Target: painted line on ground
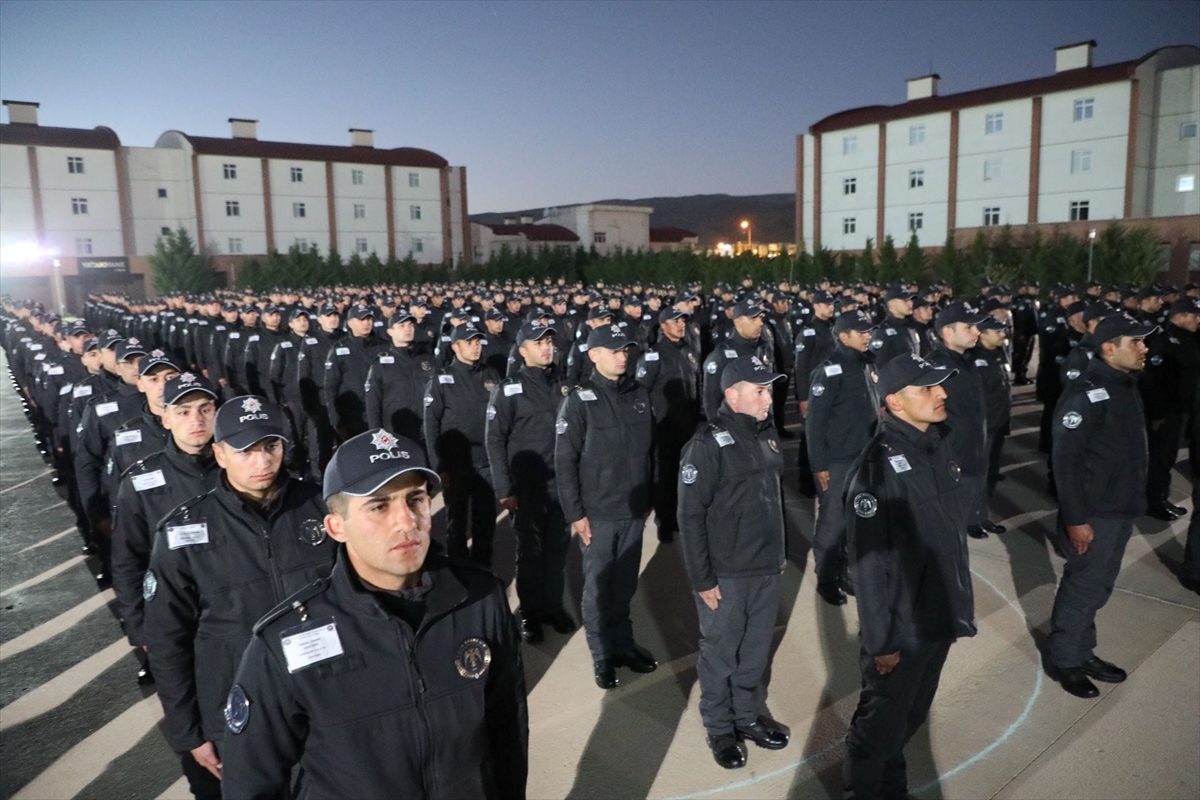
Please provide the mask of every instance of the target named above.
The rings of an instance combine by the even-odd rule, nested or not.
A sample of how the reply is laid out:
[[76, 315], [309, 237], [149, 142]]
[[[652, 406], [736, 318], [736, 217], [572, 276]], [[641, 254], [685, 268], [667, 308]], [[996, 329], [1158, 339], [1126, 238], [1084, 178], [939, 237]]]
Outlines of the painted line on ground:
[[16, 726], [59, 707], [85, 688], [89, 683], [133, 650], [123, 636], [105, 648], [6, 705], [0, 712], [0, 731]]
[[77, 530], [75, 525], [72, 526], [47, 538], [26, 547], [18, 551], [18, 555], [49, 544]]
[[1031, 426], [1012, 430], [1010, 433], [1010, 437], [1017, 437], [1027, 435], [1031, 433], [1040, 432], [1040, 426]]
[[54, 470], [48, 469], [43, 472], [35, 476], [15, 485], [0, 490], [0, 494], [4, 494], [8, 492], [26, 485], [41, 478], [51, 474]]
[[71, 558], [64, 562], [55, 566], [28, 580], [0, 592], [1, 597], [26, 589], [44, 582], [84, 562], [86, 557], [81, 554]]
[[192, 800], [193, 795], [190, 790], [186, 777], [181, 777], [156, 798], [156, 800]]
[[1001, 474], [1005, 474], [1022, 469], [1029, 466], [1045, 463], [1045, 459], [1040, 458], [1007, 465], [1000, 469]]
[[56, 617], [7, 642], [0, 645], [0, 662], [43, 643], [67, 630], [98, 609], [104, 608], [107, 603], [115, 599], [115, 593], [110, 589], [89, 598], [88, 599]]

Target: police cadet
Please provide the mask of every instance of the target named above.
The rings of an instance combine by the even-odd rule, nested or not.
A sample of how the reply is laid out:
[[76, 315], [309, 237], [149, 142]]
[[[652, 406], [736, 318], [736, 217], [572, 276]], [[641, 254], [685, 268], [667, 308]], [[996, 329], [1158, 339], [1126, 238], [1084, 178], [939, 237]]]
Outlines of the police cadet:
[[325, 474], [324, 489], [330, 512], [323, 524], [340, 547], [333, 572], [291, 596], [259, 620], [225, 704], [224, 793], [227, 798], [405, 798], [464, 797], [524, 798], [528, 758], [527, 705], [518, 639], [501, 583], [480, 567], [448, 559], [431, 544], [431, 496], [439, 486], [417, 443], [377, 429], [356, 436], [339, 447]]
[[138, 366], [137, 386], [142, 396], [142, 401], [136, 412], [111, 432], [112, 441], [109, 446], [109, 462], [104, 469], [112, 475], [108, 497], [115, 508], [119, 481], [124, 472], [140, 459], [161, 450], [170, 438], [169, 432], [162, 424], [163, 406], [163, 392], [167, 381], [181, 372], [171, 359], [162, 350], [154, 350], [141, 359]]
[[258, 324], [259, 318], [259, 307], [252, 304], [245, 304], [239, 310], [240, 329], [227, 333], [225, 350], [222, 356], [224, 375], [228, 383], [230, 394], [238, 395], [247, 393], [246, 357], [247, 349], [260, 339]]
[[783, 461], [775, 428], [770, 422], [771, 384], [785, 377], [768, 369], [757, 357], [741, 357], [726, 364], [721, 380], [725, 396], [717, 416], [685, 446], [679, 478], [679, 524], [688, 577], [698, 610], [700, 630], [699, 656], [696, 667], [701, 688], [700, 713], [715, 761], [727, 770], [746, 766], [745, 739], [772, 751], [787, 746], [789, 735], [758, 712], [760, 683], [768, 662], [781, 591], [781, 576], [786, 564], [785, 528], [781, 484]]
[[1095, 356], [1095, 344], [1091, 335], [1100, 320], [1116, 312], [1105, 302], [1099, 301], [1088, 304], [1081, 314], [1081, 322], [1086, 331], [1079, 339], [1074, 341], [1060, 367], [1060, 382], [1064, 386], [1079, 378], [1086, 370], [1087, 363]]
[[484, 322], [486, 330], [486, 336], [482, 347], [481, 360], [500, 376], [508, 375], [508, 362], [510, 353], [515, 346], [515, 337], [508, 332], [506, 324], [510, 319], [497, 309], [493, 308], [484, 314]]
[[326, 358], [323, 387], [329, 423], [342, 441], [367, 429], [364, 388], [369, 370], [386, 343], [374, 333], [375, 310], [364, 302], [358, 302], [351, 309], [346, 323], [351, 335], [340, 338], [332, 344]]
[[484, 334], [470, 322], [454, 327], [451, 346], [453, 361], [430, 380], [424, 395], [424, 433], [431, 464], [441, 477], [444, 486], [447, 515], [447, 549], [452, 558], [469, 558], [486, 567], [490, 567], [496, 519], [496, 497], [492, 485], [485, 439], [486, 415], [490, 394], [500, 381], [500, 376], [480, 360]]
[[801, 408], [802, 417], [807, 416], [808, 397], [812, 374], [834, 350], [837, 343], [833, 332], [834, 318], [834, 299], [828, 292], [818, 291], [813, 296], [813, 316], [801, 329], [796, 338], [794, 361], [795, 365], [795, 393]]
[[636, 591], [641, 560], [643, 528], [651, 506], [654, 421], [647, 391], [626, 373], [628, 348], [636, 346], [618, 325], [595, 327], [588, 336], [586, 353], [596, 369], [591, 379], [577, 386], [562, 402], [556, 423], [555, 472], [564, 513], [581, 540], [584, 580], [581, 611], [598, 687], [610, 690], [618, 685], [615, 669], [621, 665], [645, 674], [658, 668], [655, 659], [635, 643], [629, 612], [632, 596]]
[[[1048, 303], [1039, 311], [1038, 334], [1039, 361], [1036, 376], [1036, 399], [1043, 403], [1039, 439], [1039, 451], [1051, 453], [1054, 408], [1063, 390], [1061, 379], [1061, 366], [1074, 343], [1083, 335], [1068, 324], [1069, 310], [1077, 298], [1075, 289], [1059, 285], [1053, 291], [1053, 303]], [[1077, 311], [1082, 312], [1086, 306], [1080, 306]]]
[[927, 718], [949, 648], [956, 638], [975, 635], [974, 602], [965, 533], [970, 497], [944, 432], [946, 390], [941, 386], [954, 372], [909, 354], [892, 360], [879, 369], [879, 388], [888, 409], [879, 430], [852, 468], [846, 487], [847, 545], [859, 616], [862, 691], [846, 737], [847, 755], [844, 765], [846, 796], [854, 798], [907, 797], [905, 745]]
[[[770, 368], [774, 365], [773, 346], [770, 340], [763, 336], [765, 311], [756, 297], [750, 296], [734, 305], [732, 315], [732, 330], [707, 358], [704, 365], [702, 400], [705, 418], [711, 421], [716, 420], [723, 397], [721, 386], [721, 373], [728, 362], [740, 357], [756, 356]], [[776, 408], [775, 413], [777, 419], [781, 412]]]
[[607, 327], [613, 325], [613, 314], [601, 305], [597, 305], [588, 311], [585, 325], [581, 325], [578, 331], [577, 338], [566, 358], [566, 375], [568, 384], [574, 386], [590, 379], [594, 370], [593, 362], [587, 357], [589, 335], [591, 331], [603, 326]]
[[296, 439], [293, 443], [293, 461], [300, 477], [314, 477], [320, 475], [319, 444], [318, 426], [315, 420], [324, 416], [316, 377], [323, 377], [323, 357], [318, 356], [320, 342], [316, 336], [310, 335], [310, 318], [303, 306], [295, 306], [288, 313], [288, 332], [278, 340], [270, 355], [269, 374], [270, 398], [282, 407], [290, 422], [290, 428]]
[[328, 573], [337, 551], [321, 525], [326, 513], [320, 487], [289, 478], [283, 468], [286, 421], [279, 406], [257, 396], [240, 396], [223, 403], [215, 418], [213, 454], [222, 471], [212, 491], [187, 501], [162, 520], [157, 529], [143, 591], [148, 652], [165, 715], [164, 731], [169, 745], [178, 755], [192, 791], [197, 798], [219, 797], [221, 770], [220, 744], [226, 729], [221, 709], [256, 620], [294, 592]]
[[988, 316], [978, 324], [979, 342], [968, 354], [982, 382], [987, 422], [987, 441], [985, 449], [988, 459], [986, 490], [989, 499], [1000, 477], [1001, 459], [1004, 442], [1010, 431], [1012, 401], [1010, 368], [1005, 348], [1007, 333], [1005, 324], [993, 316]]
[[522, 367], [492, 391], [486, 414], [486, 440], [492, 482], [501, 506], [512, 514], [517, 539], [516, 586], [520, 605], [517, 612], [520, 634], [526, 642], [542, 641], [544, 622], [560, 633], [571, 633], [576, 624], [563, 605], [564, 573], [570, 535], [556, 485], [554, 460], [556, 412], [570, 387], [564, 383], [561, 369], [553, 363], [555, 328], [530, 321], [521, 325], [517, 338]]
[[[213, 488], [218, 472], [211, 445], [218, 393], [210, 383], [191, 372], [175, 375], [166, 382], [163, 393], [163, 424], [170, 433], [170, 438], [162, 450], [140, 459], [123, 472], [115, 501], [112, 554], [113, 586], [126, 635], [131, 645], [145, 649], [147, 642], [144, 627], [144, 577], [149, 564], [154, 533], [159, 521], [186, 501]], [[138, 672], [138, 683], [147, 683], [153, 680], [148, 666]]]
[[851, 465], [874, 435], [879, 419], [880, 401], [876, 363], [869, 347], [875, 325], [865, 311], [857, 310], [841, 314], [835, 324], [837, 343], [835, 350], [814, 372], [807, 400], [808, 410], [807, 437], [808, 459], [819, 494], [819, 507], [812, 546], [818, 595], [828, 603], [839, 606], [848, 603], [844, 589], [849, 589], [846, 575], [844, 506], [842, 496]]
[[368, 425], [373, 428], [382, 427], [419, 443], [424, 442], [423, 421], [425, 389], [434, 374], [431, 354], [417, 351], [414, 341], [417, 331], [416, 321], [412, 314], [399, 309], [389, 320], [387, 332], [391, 340], [391, 347], [382, 349], [370, 367], [364, 388], [366, 403]]
[[[1166, 324], [1161, 332], [1145, 340], [1150, 350], [1146, 363], [1146, 369], [1140, 385], [1147, 418], [1149, 457], [1149, 471], [1147, 483], [1148, 515], [1169, 522], [1186, 514], [1186, 509], [1170, 501], [1171, 475], [1178, 457], [1178, 451], [1200, 391], [1200, 347], [1196, 332], [1200, 314], [1200, 306], [1195, 299], [1188, 298], [1176, 301], [1166, 309]], [[1200, 480], [1200, 476], [1193, 476], [1193, 480]]]
[[1038, 331], [1038, 315], [1037, 286], [1027, 283], [1018, 287], [1018, 295], [1012, 306], [1013, 339], [1012, 367], [1015, 386], [1025, 385], [1029, 383], [1027, 373]]
[[912, 325], [913, 302], [915, 295], [902, 285], [897, 284], [889, 287], [884, 297], [885, 301], [886, 314], [876, 330], [870, 345], [875, 355], [877, 364], [881, 366], [900, 355], [919, 355], [920, 351], [919, 333]]
[[1099, 692], [1089, 678], [1112, 683], [1124, 681], [1126, 672], [1095, 655], [1096, 637], [1095, 616], [1111, 596], [1134, 521], [1146, 511], [1145, 489], [1148, 461], [1145, 416], [1136, 382], [1148, 352], [1143, 339], [1157, 328], [1119, 313], [1101, 321], [1093, 334], [1097, 350], [1083, 377], [1066, 388], [1055, 410], [1053, 458], [1058, 490], [1059, 513], [1056, 543], [1066, 562], [1053, 607], [1048, 648], [1051, 662], [1065, 690], [1078, 697], [1096, 697]]
[[232, 392], [226, 372], [224, 356], [231, 337], [237, 333], [240, 340], [242, 325], [237, 304], [231, 300], [221, 304], [220, 319], [214, 321], [209, 330], [201, 352], [202, 366], [202, 374], [210, 380], [224, 395]]

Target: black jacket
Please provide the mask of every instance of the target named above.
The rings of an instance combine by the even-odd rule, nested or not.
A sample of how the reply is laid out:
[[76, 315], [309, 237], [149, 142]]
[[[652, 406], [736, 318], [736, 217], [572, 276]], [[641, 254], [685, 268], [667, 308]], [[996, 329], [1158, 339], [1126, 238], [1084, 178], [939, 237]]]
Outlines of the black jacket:
[[247, 338], [244, 358], [245, 386], [248, 393], [269, 398], [274, 396], [270, 378], [271, 358], [280, 342], [294, 341], [297, 337], [284, 327], [273, 331], [261, 326]]
[[150, 660], [165, 714], [164, 732], [171, 747], [182, 754], [208, 741], [220, 741], [226, 728], [221, 709], [256, 620], [291, 594], [330, 572], [337, 544], [325, 535], [322, 523], [327, 511], [318, 486], [281, 477], [284, 488], [265, 511], [248, 507], [221, 476], [211, 492], [189, 501], [163, 520], [156, 530], [145, 590], [145, 624]]
[[488, 333], [484, 340], [481, 353], [481, 361], [491, 368], [498, 376], [504, 376], [508, 374], [508, 363], [511, 352], [516, 345], [515, 338], [506, 331], [503, 331], [499, 334]]
[[1147, 338], [1146, 342], [1150, 349], [1146, 362], [1146, 371], [1140, 383], [1148, 420], [1157, 421], [1174, 414], [1188, 414], [1195, 404], [1200, 391], [1200, 336], [1168, 323], [1162, 331]]
[[1064, 387], [1077, 380], [1083, 375], [1086, 370], [1088, 363], [1094, 356], [1095, 345], [1091, 334], [1085, 334], [1073, 343], [1059, 367], [1059, 375], [1060, 385]]
[[420, 443], [424, 443], [423, 416], [423, 399], [428, 385], [434, 374], [432, 355], [418, 354], [413, 347], [399, 348], [394, 346], [380, 351], [371, 367], [364, 387], [368, 427], [373, 428], [381, 427]]
[[874, 435], [878, 424], [881, 401], [878, 390], [878, 378], [872, 354], [858, 352], [839, 343], [834, 352], [814, 373], [807, 397], [808, 415], [806, 423], [808, 456], [812, 472], [828, 471], [832, 463], [849, 463], [854, 461]]
[[875, 355], [877, 365], [881, 367], [897, 356], [909, 354], [919, 355], [921, 348], [919, 335], [911, 323], [911, 317], [899, 318], [888, 315], [882, 321], [873, 336], [870, 345]]
[[127, 421], [140, 413], [144, 402], [144, 396], [133, 386], [121, 382], [109, 393], [98, 396], [93, 395], [84, 410], [76, 429], [78, 447], [73, 449], [77, 484], [81, 502], [89, 519], [96, 523], [110, 517], [109, 503], [115, 492], [120, 473], [113, 470], [110, 457], [113, 444], [113, 432]]
[[481, 361], [471, 366], [455, 357], [449, 366], [439, 371], [428, 383], [424, 397], [424, 428], [426, 445], [432, 469], [444, 473], [469, 471], [473, 468], [486, 468], [488, 464], [485, 436], [486, 412], [491, 392], [500, 382], [499, 376]]
[[1065, 389], [1056, 407], [1053, 422], [1052, 462], [1058, 490], [1059, 516], [1062, 523], [1069, 526], [1085, 524], [1089, 518], [1135, 519], [1145, 513], [1148, 457], [1145, 417], [1135, 374], [1118, 371], [1098, 357], [1091, 360], [1084, 375]]
[[945, 425], [933, 425], [924, 433], [889, 414], [881, 424], [881, 428], [851, 469], [845, 493], [848, 559], [857, 599], [862, 649], [871, 657], [899, 652], [902, 643], [917, 638], [955, 638], [975, 635], [973, 590], [966, 539], [967, 513], [971, 500], [944, 436]]
[[521, 506], [535, 506], [548, 497], [557, 497], [554, 464], [556, 415], [568, 388], [558, 367], [552, 364], [545, 369], [525, 366], [492, 391], [486, 414], [486, 444], [493, 485], [497, 498], [516, 497]]
[[577, 387], [562, 401], [556, 422], [555, 467], [560, 501], [567, 521], [574, 522], [584, 517], [609, 520], [626, 520], [644, 516], [650, 508], [654, 422], [647, 392], [634, 380], [625, 376], [613, 382], [597, 374], [592, 379]]
[[935, 345], [927, 360], [936, 367], [959, 371], [941, 384], [947, 393], [945, 404], [950, 430], [948, 438], [956, 459], [964, 474], [971, 476], [985, 475], [988, 467], [988, 455], [986, 451], [988, 420], [983, 383], [972, 357], [952, 350], [939, 343]]
[[[489, 572], [431, 555], [427, 561], [423, 585], [415, 591], [425, 607], [416, 630], [397, 610], [397, 593], [367, 588], [354, 572], [343, 551], [329, 577], [301, 590], [260, 620], [239, 669], [229, 702], [231, 729], [222, 746], [223, 794], [231, 799], [288, 797], [293, 766], [301, 766], [296, 800], [311, 798], [525, 798], [528, 757], [528, 716], [518, 634], [501, 585]], [[281, 641], [307, 623], [310, 628], [331, 621], [344, 653], [290, 672]]]
[[684, 339], [676, 343], [662, 336], [654, 347], [643, 353], [636, 366], [635, 378], [648, 391], [655, 420], [664, 435], [673, 435], [681, 443], [693, 435], [701, 419], [699, 366], [696, 354]]
[[1011, 418], [1011, 382], [1008, 356], [1003, 346], [990, 350], [980, 344], [967, 353], [980, 378], [983, 387], [988, 431], [989, 435], [1008, 429]]
[[794, 350], [795, 380], [795, 391], [798, 401], [808, 400], [808, 391], [812, 374], [819, 365], [832, 354], [838, 342], [834, 337], [832, 328], [833, 320], [825, 320], [815, 317], [802, 327], [796, 337]]
[[[733, 330], [725, 340], [715, 347], [704, 363], [702, 399], [705, 418], [711, 421], [716, 419], [723, 400], [723, 393], [720, 385], [721, 375], [727, 362], [739, 357], [756, 356], [769, 368], [774, 367], [773, 340], [765, 335], [754, 341], [748, 340]], [[768, 330], [764, 323], [764, 333]]]
[[278, 403], [287, 406], [293, 414], [302, 413], [309, 415], [317, 412], [320, 407], [318, 387], [313, 378], [314, 369], [323, 372], [323, 361], [317, 359], [318, 339], [314, 336], [299, 336], [289, 331], [287, 335], [279, 339], [270, 355], [269, 372], [270, 395], [265, 395]]
[[370, 367], [382, 350], [387, 349], [388, 343], [373, 333], [365, 337], [345, 336], [333, 342], [326, 356], [323, 387], [329, 422], [336, 429], [343, 429], [350, 437], [368, 429], [364, 396], [364, 389]]
[[[171, 439], [170, 432], [163, 427], [161, 419], [150, 411], [147, 402], [143, 399], [139, 413], [128, 420], [114, 430], [109, 446], [112, 480], [109, 496], [111, 504], [115, 506], [118, 494], [119, 481], [126, 471], [138, 461], [162, 450]], [[110, 468], [106, 464], [106, 472]]]
[[781, 487], [783, 461], [775, 429], [769, 418], [761, 424], [749, 415], [735, 413], [723, 402], [716, 420], [697, 433], [685, 447], [681, 460], [677, 514], [689, 581], [694, 592], [706, 591], [716, 586], [721, 578], [740, 578], [779, 574], [786, 561], [784, 514]]

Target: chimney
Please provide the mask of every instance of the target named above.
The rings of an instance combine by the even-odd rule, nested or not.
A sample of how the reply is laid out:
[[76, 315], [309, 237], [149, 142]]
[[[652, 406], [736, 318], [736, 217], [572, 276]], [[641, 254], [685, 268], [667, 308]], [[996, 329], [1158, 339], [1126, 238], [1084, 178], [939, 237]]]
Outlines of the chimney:
[[359, 147], [374, 148], [373, 130], [365, 129], [349, 129], [351, 136], [351, 144], [355, 147]]
[[3, 100], [2, 103], [8, 110], [9, 124], [19, 124], [38, 125], [38, 113], [39, 103], [11, 100]]
[[941, 76], [937, 74], [932, 74], [907, 80], [907, 100], [910, 101], [921, 99], [929, 98], [937, 96], [937, 86]]
[[242, 119], [236, 118], [229, 118], [232, 130], [232, 138], [239, 139], [248, 139], [257, 140], [257, 120]]
[[1093, 63], [1092, 53], [1097, 44], [1095, 40], [1090, 40], [1074, 44], [1059, 47], [1055, 49], [1056, 63], [1056, 74], [1072, 70], [1092, 67]]
[[533, 224], [534, 220], [531, 215], [521, 215], [520, 218], [520, 224], [524, 225], [529, 224]]

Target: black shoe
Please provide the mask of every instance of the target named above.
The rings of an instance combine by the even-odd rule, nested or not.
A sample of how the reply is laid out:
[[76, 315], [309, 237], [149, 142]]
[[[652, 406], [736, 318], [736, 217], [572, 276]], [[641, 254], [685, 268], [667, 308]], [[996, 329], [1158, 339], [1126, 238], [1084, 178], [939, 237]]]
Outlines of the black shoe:
[[834, 583], [826, 583], [818, 582], [816, 589], [817, 594], [827, 603], [834, 606], [843, 606], [847, 604], [848, 600], [846, 595], [838, 584]]
[[106, 590], [112, 587], [112, 582], [111, 575], [101, 572], [103, 573], [98, 573], [93, 576], [97, 584], [98, 589], [102, 590]]
[[967, 532], [968, 536], [975, 539], [984, 539], [988, 538], [988, 532], [983, 529], [982, 526], [976, 525], [968, 525]]
[[675, 535], [673, 531], [667, 530], [659, 529], [657, 534], [659, 542], [664, 543], [670, 543], [674, 541]]
[[136, 681], [138, 685], [147, 685], [155, 683], [155, 679], [148, 665], [144, 666], [137, 672]]
[[1004, 526], [989, 520], [981, 524], [982, 530], [990, 534], [1002, 534], [1006, 532], [1007, 528]]
[[522, 639], [526, 642], [531, 643], [541, 642], [544, 637], [541, 623], [536, 619], [531, 616], [523, 614], [519, 609], [517, 617], [519, 631]]
[[996, 481], [999, 482], [1004, 481], [1008, 479], [1008, 475], [1003, 473], [1001, 473], [996, 477]]
[[1063, 688], [1069, 693], [1079, 698], [1090, 699], [1099, 696], [1099, 691], [1080, 667], [1068, 670], [1063, 670], [1060, 682]]
[[1124, 670], [1109, 662], [1103, 660], [1098, 657], [1094, 656], [1078, 668], [1089, 677], [1102, 682], [1111, 683], [1120, 683], [1126, 679], [1127, 674]]
[[1185, 576], [1180, 578], [1181, 584], [1187, 589], [1195, 593], [1200, 594], [1200, 577], [1191, 577]]
[[1174, 504], [1169, 501], [1169, 499], [1163, 499], [1163, 506], [1169, 511], [1176, 514], [1177, 518], [1185, 515], [1188, 513], [1186, 508]]
[[1152, 502], [1147, 509], [1147, 515], [1153, 518], [1166, 522], [1173, 522], [1181, 516], [1169, 510], [1162, 502]]
[[750, 726], [735, 727], [735, 735], [741, 740], [748, 740], [762, 748], [770, 750], [777, 750], [785, 748], [789, 742], [789, 736], [774, 725], [761, 718]]
[[594, 675], [596, 683], [601, 689], [608, 690], [616, 688], [619, 684], [615, 671], [615, 667], [612, 661], [608, 660], [601, 660], [594, 663]]
[[707, 741], [717, 764], [726, 769], [738, 769], [746, 766], [746, 754], [734, 734], [723, 734], [716, 736], [708, 735]]
[[645, 674], [654, 672], [659, 665], [652, 655], [635, 645], [633, 649], [627, 653], [614, 657], [611, 662], [616, 666], [623, 666], [637, 673]]
[[542, 616], [542, 622], [551, 626], [558, 634], [568, 634], [574, 632], [577, 626], [573, 618], [563, 609], [559, 609]]
[[86, 556], [95, 555], [99, 555], [99, 549], [94, 543], [85, 543], [81, 549], [82, 554]]

